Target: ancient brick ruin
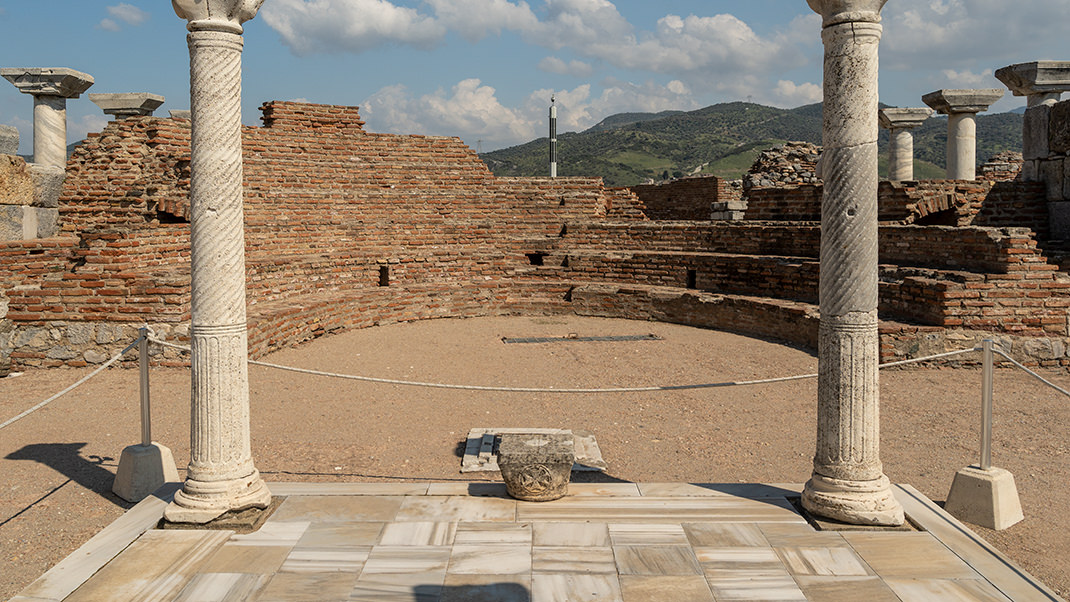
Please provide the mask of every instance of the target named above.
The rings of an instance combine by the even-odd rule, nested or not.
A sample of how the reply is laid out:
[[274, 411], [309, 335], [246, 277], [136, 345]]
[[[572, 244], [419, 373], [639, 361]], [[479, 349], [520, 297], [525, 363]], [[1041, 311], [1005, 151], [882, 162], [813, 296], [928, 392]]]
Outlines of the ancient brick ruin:
[[[713, 177], [646, 189], [606, 189], [598, 178], [497, 178], [460, 139], [368, 133], [355, 108], [273, 101], [262, 106], [264, 126], [244, 128], [245, 216], [250, 353], [255, 356], [336, 330], [427, 318], [563, 312], [683, 323], [776, 338], [812, 348], [816, 346], [820, 184], [760, 187], [743, 192]], [[56, 236], [0, 243], [0, 367], [99, 364], [130, 341], [144, 322], [164, 339], [185, 343], [189, 335], [189, 120], [132, 116], [115, 122], [80, 145], [70, 160], [59, 204], [60, 230]], [[1031, 364], [1068, 365], [1070, 280], [1056, 245], [1049, 243], [1047, 186], [1041, 183], [1002, 180], [881, 183], [881, 356], [887, 360], [964, 347], [993, 334]], [[709, 219], [714, 203], [742, 203], [741, 219]], [[187, 359], [169, 349], [154, 356], [161, 364], [183, 364]]]

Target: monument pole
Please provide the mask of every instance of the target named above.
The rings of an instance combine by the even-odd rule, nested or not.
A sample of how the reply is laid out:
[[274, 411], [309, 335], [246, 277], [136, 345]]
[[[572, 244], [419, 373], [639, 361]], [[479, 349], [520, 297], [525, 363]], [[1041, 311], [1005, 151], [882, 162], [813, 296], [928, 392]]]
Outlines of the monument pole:
[[853, 524], [896, 525], [904, 523], [903, 509], [894, 497], [879, 458], [879, 346], [877, 312], [878, 290], [878, 228], [877, 205], [878, 179], [878, 47], [882, 32], [880, 12], [887, 0], [807, 0], [811, 8], [823, 16], [824, 70], [824, 153], [822, 159], [824, 185], [821, 226], [819, 364], [817, 439], [812, 478], [805, 485], [802, 501], [806, 510], [817, 515]]
[[192, 119], [190, 204], [191, 212], [191, 318], [192, 366], [191, 456], [186, 480], [164, 516], [172, 522], [205, 523], [228, 511], [269, 506], [271, 495], [252, 461], [250, 438], [244, 244], [241, 115], [241, 80], [242, 24], [255, 16], [264, 0], [172, 0], [177, 15], [189, 21], [190, 81]]

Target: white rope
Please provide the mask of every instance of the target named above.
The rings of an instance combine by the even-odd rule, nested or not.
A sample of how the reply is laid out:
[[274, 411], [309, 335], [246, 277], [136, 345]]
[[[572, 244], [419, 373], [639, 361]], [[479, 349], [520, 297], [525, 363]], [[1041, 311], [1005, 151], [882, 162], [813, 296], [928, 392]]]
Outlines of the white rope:
[[1016, 366], [1034, 377], [1050, 387], [1063, 394], [1070, 397], [1070, 392], [1065, 389], [1054, 384], [1015, 360], [1002, 350], [994, 347], [992, 350], [1002, 356]]
[[141, 340], [140, 337], [122, 351], [118, 353], [91, 373], [65, 389], [31, 408], [8, 420], [0, 425], [0, 430], [13, 423], [45, 406], [66, 394], [72, 391], [104, 370], [120, 359], [124, 355], [131, 350], [136, 347]]
[[[334, 373], [250, 360], [250, 364], [270, 368], [312, 375], [386, 384], [432, 388], [503, 392], [538, 393], [588, 394], [605, 393], [629, 393], [690, 390], [768, 384], [817, 378], [817, 373], [784, 377], [743, 381], [734, 381], [711, 383], [622, 388], [606, 388], [572, 389], [464, 385], [401, 380]], [[966, 349], [925, 357], [883, 364], [881, 368], [942, 358], [976, 351], [976, 349]], [[188, 352], [191, 348], [166, 342], [150, 337], [149, 341], [168, 347]]]

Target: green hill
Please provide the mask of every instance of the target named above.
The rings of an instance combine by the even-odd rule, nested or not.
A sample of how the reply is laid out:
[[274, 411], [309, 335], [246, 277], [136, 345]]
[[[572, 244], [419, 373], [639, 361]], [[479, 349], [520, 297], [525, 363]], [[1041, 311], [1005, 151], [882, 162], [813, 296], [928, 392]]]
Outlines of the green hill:
[[[780, 109], [742, 102], [715, 105], [691, 112], [627, 113], [610, 116], [584, 132], [558, 135], [558, 174], [562, 176], [601, 176], [609, 185], [622, 186], [637, 184], [649, 178], [661, 179], [703, 172], [736, 179], [746, 172], [759, 152], [788, 140], [821, 143], [822, 117], [820, 103], [791, 109]], [[491, 171], [500, 176], [542, 176], [548, 173], [548, 138], [541, 138], [525, 144], [481, 154]], [[998, 151], [1021, 149], [1021, 115], [1015, 114], [981, 115], [978, 119], [978, 158], [985, 159]], [[932, 119], [915, 132], [916, 170], [918, 178], [941, 177], [945, 161], [946, 119]], [[882, 131], [880, 144], [883, 151], [887, 143], [887, 131]]]

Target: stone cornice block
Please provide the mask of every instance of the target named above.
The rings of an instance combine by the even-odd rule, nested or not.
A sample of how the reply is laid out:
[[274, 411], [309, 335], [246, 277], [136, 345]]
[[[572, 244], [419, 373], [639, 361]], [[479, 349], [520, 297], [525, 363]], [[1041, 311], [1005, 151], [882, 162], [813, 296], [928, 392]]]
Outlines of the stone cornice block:
[[148, 93], [90, 93], [88, 98], [95, 104], [102, 109], [105, 114], [121, 117], [136, 116], [146, 116], [150, 115], [165, 102], [165, 97], [160, 95]]
[[4, 68], [0, 70], [0, 75], [16, 86], [22, 93], [34, 95], [48, 95], [69, 98], [76, 98], [94, 84], [93, 76], [68, 68]]
[[173, 7], [177, 15], [189, 22], [187, 27], [191, 31], [205, 30], [214, 31], [223, 31], [241, 34], [243, 30], [241, 25], [255, 16], [265, 0], [172, 0]]
[[881, 127], [887, 129], [912, 129], [921, 125], [933, 114], [933, 110], [928, 108], [887, 108], [880, 109], [878, 114]]
[[940, 114], [962, 113], [978, 113], [986, 110], [1004, 95], [1004, 90], [996, 88], [991, 89], [945, 89], [932, 92], [923, 96], [922, 101]]
[[823, 17], [823, 27], [827, 27], [841, 23], [850, 22], [880, 22], [880, 11], [888, 0], [807, 0], [810, 7]]
[[1007, 66], [996, 71], [995, 76], [1009, 88], [1015, 96], [1029, 96], [1039, 94], [1049, 94], [1070, 91], [1070, 61], [1037, 61]]

